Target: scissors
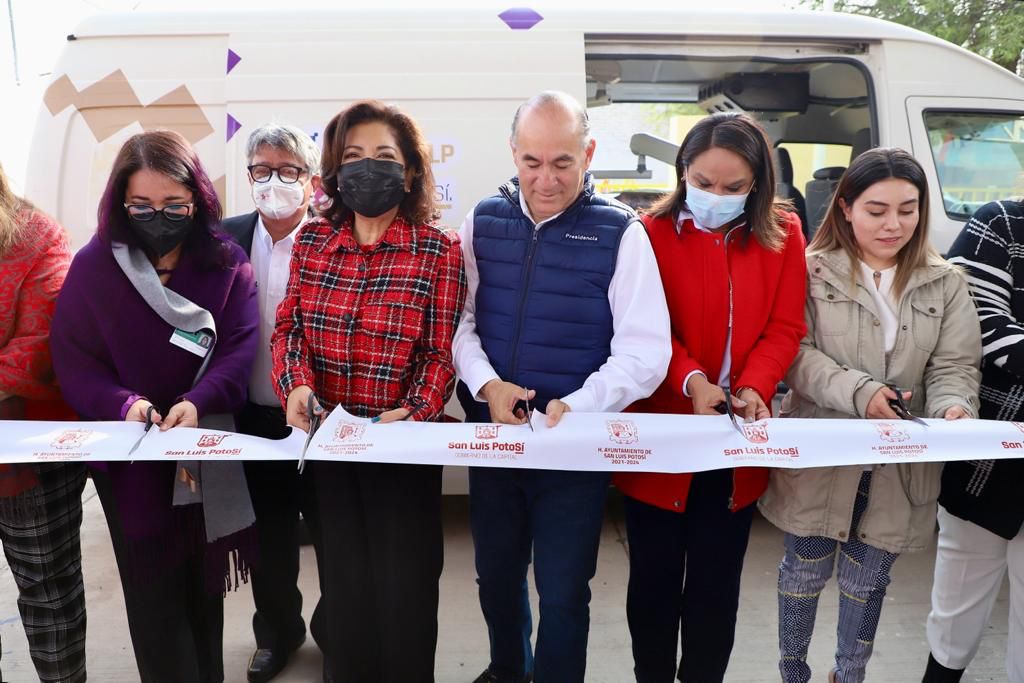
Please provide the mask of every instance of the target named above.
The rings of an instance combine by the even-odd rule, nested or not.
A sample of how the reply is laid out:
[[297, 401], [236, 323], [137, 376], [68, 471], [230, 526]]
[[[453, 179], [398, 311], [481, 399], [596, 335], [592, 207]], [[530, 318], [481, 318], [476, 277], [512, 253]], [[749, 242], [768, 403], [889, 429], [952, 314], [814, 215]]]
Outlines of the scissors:
[[524, 409], [527, 421], [526, 423], [532, 432], [535, 432], [531, 419], [532, 412], [529, 399], [529, 389], [524, 388], [526, 398], [523, 399], [517, 402], [513, 409], [513, 414], [518, 409]]
[[152, 417], [154, 412], [156, 412], [155, 406], [151, 405], [147, 408], [144, 429], [142, 434], [132, 447], [128, 453], [129, 456], [133, 454], [139, 447], [153, 425], [153, 421]]
[[903, 392], [899, 387], [894, 384], [886, 384], [886, 386], [896, 394], [896, 398], [888, 401], [890, 407], [901, 419], [914, 421], [926, 427], [929, 425], [921, 418], [916, 416], [911, 413], [903, 398]]
[[307, 412], [310, 422], [309, 428], [302, 452], [299, 459], [297, 468], [299, 473], [302, 473], [304, 469], [305, 456], [316, 431], [318, 430], [323, 420], [322, 411], [318, 413], [314, 410], [319, 404], [314, 393], [310, 392], [307, 401]]
[[740, 435], [746, 437], [737, 419], [732, 403], [732, 397], [730, 384], [726, 381], [726, 386], [723, 388], [725, 393], [725, 399], [714, 406], [714, 409], [721, 414], [728, 414], [733, 426]]

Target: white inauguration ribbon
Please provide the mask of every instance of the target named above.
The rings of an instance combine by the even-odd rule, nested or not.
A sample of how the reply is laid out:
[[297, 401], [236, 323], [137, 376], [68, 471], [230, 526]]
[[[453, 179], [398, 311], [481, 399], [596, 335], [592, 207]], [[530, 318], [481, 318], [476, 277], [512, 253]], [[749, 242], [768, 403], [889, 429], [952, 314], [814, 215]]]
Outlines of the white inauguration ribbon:
[[[928, 426], [909, 421], [798, 419], [770, 419], [741, 425], [743, 436], [736, 432], [727, 416], [567, 413], [556, 428], [547, 428], [543, 414], [533, 413], [534, 432], [526, 425], [401, 422], [377, 425], [336, 408], [314, 435], [305, 457], [312, 460], [483, 466], [590, 471], [693, 472], [741, 466], [760, 466], [790, 468], [961, 460], [982, 460], [1024, 457], [1024, 423], [983, 420], [926, 420]], [[77, 423], [0, 421], [0, 463], [61, 461], [198, 460], [207, 459], [298, 460], [306, 435], [295, 429], [287, 439], [275, 440], [205, 429], [175, 428], [164, 433], [152, 427], [131, 456], [128, 452], [144, 433], [142, 423], [104, 422]]]

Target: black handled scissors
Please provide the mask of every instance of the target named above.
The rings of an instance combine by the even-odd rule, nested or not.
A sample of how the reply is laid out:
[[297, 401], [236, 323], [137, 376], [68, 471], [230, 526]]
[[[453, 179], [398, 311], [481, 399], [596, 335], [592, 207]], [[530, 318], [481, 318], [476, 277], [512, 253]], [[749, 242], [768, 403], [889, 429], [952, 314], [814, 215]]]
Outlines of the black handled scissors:
[[737, 419], [732, 402], [731, 385], [727, 382], [723, 390], [725, 394], [725, 399], [714, 406], [714, 409], [721, 414], [727, 414], [737, 432], [745, 438], [745, 435]]
[[314, 435], [319, 428], [323, 420], [323, 411], [317, 412], [314, 410], [319, 404], [314, 393], [310, 392], [307, 401], [307, 412], [310, 422], [309, 428], [302, 452], [299, 459], [297, 468], [300, 474], [304, 471], [305, 457], [308, 449]]
[[147, 409], [143, 433], [135, 443], [128, 453], [129, 457], [136, 451], [154, 423], [152, 417], [156, 410], [155, 406], [151, 404]]
[[927, 427], [928, 423], [923, 419], [912, 414], [905, 402], [903, 396], [903, 391], [897, 386], [893, 384], [886, 384], [886, 386], [896, 394], [896, 398], [888, 400], [888, 405], [901, 419], [913, 421]]
[[516, 414], [518, 410], [524, 410], [526, 418], [526, 423], [533, 433], [535, 431], [531, 419], [532, 412], [528, 396], [529, 394], [529, 389], [524, 388], [526, 398], [518, 401], [513, 408], [513, 414]]

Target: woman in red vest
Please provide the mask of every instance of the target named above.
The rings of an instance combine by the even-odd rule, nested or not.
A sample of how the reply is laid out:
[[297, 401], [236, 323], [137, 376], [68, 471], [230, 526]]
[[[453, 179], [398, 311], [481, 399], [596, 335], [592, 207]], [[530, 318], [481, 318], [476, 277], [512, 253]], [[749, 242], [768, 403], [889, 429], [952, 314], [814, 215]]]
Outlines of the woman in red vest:
[[[677, 189], [654, 206], [644, 219], [658, 262], [671, 316], [673, 353], [667, 378], [652, 397], [632, 406], [639, 412], [717, 415], [730, 400], [739, 421], [769, 418], [771, 401], [778, 384], [794, 358], [805, 330], [804, 313], [806, 270], [800, 221], [776, 195], [770, 142], [761, 126], [746, 114], [714, 114], [698, 122], [684, 139], [676, 159]], [[733, 644], [741, 574], [755, 502], [767, 486], [768, 474], [764, 468], [735, 468], [692, 474], [629, 473], [616, 475], [615, 483], [624, 494], [630, 565], [627, 612], [638, 683], [711, 682], [723, 680]], [[679, 662], [677, 643], [682, 640], [682, 658]]]

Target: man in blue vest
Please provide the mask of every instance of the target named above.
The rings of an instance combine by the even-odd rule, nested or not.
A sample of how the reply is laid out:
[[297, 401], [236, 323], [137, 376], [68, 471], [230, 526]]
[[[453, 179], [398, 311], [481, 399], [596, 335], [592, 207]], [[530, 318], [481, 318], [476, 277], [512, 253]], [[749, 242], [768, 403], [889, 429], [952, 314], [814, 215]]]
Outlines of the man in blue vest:
[[[526, 425], [526, 403], [545, 412], [548, 425], [555, 426], [567, 411], [615, 412], [652, 393], [665, 377], [671, 353], [669, 317], [656, 261], [644, 228], [630, 207], [595, 193], [588, 170], [595, 150], [585, 109], [566, 93], [544, 92], [521, 104], [513, 120], [510, 144], [518, 175], [476, 206], [461, 228], [468, 287], [466, 307], [453, 344], [460, 399], [470, 421]], [[594, 577], [609, 473], [491, 468], [470, 468], [471, 522], [481, 605], [490, 637], [490, 664], [475, 683], [583, 683], [589, 625], [590, 578]], [[535, 656], [531, 649], [532, 620], [525, 581], [532, 554], [540, 610]]]

